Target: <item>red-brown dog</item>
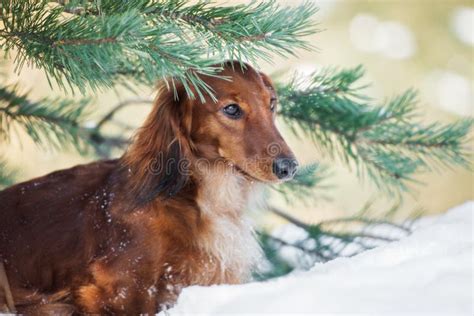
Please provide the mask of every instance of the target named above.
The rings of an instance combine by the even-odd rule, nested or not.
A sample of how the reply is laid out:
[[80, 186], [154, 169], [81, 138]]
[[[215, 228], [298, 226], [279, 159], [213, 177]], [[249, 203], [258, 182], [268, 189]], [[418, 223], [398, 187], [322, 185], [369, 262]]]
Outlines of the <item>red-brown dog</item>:
[[243, 214], [255, 183], [285, 181], [294, 175], [297, 165], [293, 154], [274, 125], [277, 100], [270, 78], [248, 66], [244, 69], [237, 62], [227, 62], [220, 74], [232, 80], [201, 76], [215, 92], [216, 102], [207, 97], [205, 102], [188, 98], [183, 87], [177, 86], [177, 97], [162, 86], [152, 111], [124, 156], [117, 160], [96, 162], [60, 171], [0, 191], [0, 258], [4, 265], [17, 311], [25, 313], [155, 313], [174, 302], [182, 287], [197, 284], [241, 283], [247, 279], [259, 255], [259, 247]]

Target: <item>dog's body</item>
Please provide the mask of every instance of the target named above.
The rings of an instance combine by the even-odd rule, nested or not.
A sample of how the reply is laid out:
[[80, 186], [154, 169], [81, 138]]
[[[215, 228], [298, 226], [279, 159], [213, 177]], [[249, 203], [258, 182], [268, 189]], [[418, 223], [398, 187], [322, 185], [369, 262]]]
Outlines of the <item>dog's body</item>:
[[[259, 247], [243, 214], [255, 183], [290, 178], [295, 170], [286, 170], [283, 176], [275, 170], [276, 153], [266, 153], [267, 146], [276, 142], [286, 158], [293, 156], [273, 125], [273, 113], [263, 119], [250, 106], [269, 103], [274, 93], [268, 78], [250, 68], [246, 71], [233, 69], [229, 63], [222, 73], [233, 76], [233, 83], [225, 83], [209, 78], [208, 83], [215, 89], [218, 101], [198, 104], [180, 95], [181, 102], [174, 101], [173, 93], [162, 91], [150, 116], [125, 155], [117, 160], [97, 162], [64, 170], [8, 188], [0, 193], [1, 220], [0, 225], [0, 258], [4, 263], [17, 310], [26, 313], [70, 313], [75, 312], [98, 313], [156, 313], [174, 302], [182, 287], [197, 284], [240, 283], [247, 280], [259, 254]], [[235, 104], [228, 108], [229, 98], [237, 99], [245, 114], [245, 121], [238, 122], [235, 114], [228, 120], [229, 112], [234, 112]], [[246, 158], [272, 158], [273, 170], [267, 160], [259, 166], [254, 162], [246, 163]], [[263, 130], [257, 132], [251, 120], [259, 120]], [[253, 139], [238, 135], [259, 132]], [[222, 105], [226, 108], [226, 115], [222, 114]], [[202, 161], [206, 161], [205, 168], [199, 166]]]
[[[213, 174], [198, 187], [191, 185], [177, 198], [149, 204], [145, 209], [124, 213], [120, 207], [123, 202], [118, 196], [127, 196], [126, 187], [120, 183], [122, 170], [118, 160], [95, 163], [53, 173], [44, 177], [12, 187], [0, 193], [0, 201], [7, 201], [8, 205], [2, 205], [1, 234], [6, 237], [0, 249], [8, 271], [10, 284], [19, 312], [24, 307], [48, 302], [53, 303], [78, 302], [83, 310], [91, 313], [114, 312], [139, 312], [153, 313], [159, 309], [158, 303], [165, 305], [173, 302], [182, 286], [195, 284], [238, 283], [247, 279], [251, 266], [258, 256], [258, 247], [254, 239], [249, 225], [245, 224], [242, 212], [248, 183], [238, 174]], [[232, 200], [221, 194], [227, 191], [234, 194]], [[57, 307], [45, 304], [44, 308], [51, 309]], [[57, 291], [66, 294], [57, 297]]]

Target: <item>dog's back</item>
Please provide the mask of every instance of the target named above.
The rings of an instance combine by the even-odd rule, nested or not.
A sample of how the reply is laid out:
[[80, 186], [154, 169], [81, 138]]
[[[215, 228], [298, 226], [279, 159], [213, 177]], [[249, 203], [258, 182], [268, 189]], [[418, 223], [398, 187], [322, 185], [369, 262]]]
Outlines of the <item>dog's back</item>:
[[0, 259], [4, 262], [14, 296], [17, 300], [23, 296], [17, 292], [23, 290], [54, 292], [70, 286], [74, 279], [83, 277], [86, 272], [87, 262], [97, 249], [97, 238], [92, 238], [94, 225], [105, 219], [103, 214], [94, 214], [98, 203], [105, 203], [101, 192], [118, 163], [116, 160], [93, 163], [55, 172], [48, 175], [18, 184], [0, 192]]

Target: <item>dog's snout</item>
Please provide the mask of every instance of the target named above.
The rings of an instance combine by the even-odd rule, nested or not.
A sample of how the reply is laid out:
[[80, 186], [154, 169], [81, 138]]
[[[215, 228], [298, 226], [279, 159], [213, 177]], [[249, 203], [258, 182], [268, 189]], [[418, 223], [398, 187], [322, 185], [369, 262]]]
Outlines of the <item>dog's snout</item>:
[[296, 159], [292, 158], [284, 157], [277, 157], [273, 162], [273, 172], [277, 177], [278, 179], [283, 180], [287, 180], [293, 178], [296, 173], [298, 167], [298, 163]]

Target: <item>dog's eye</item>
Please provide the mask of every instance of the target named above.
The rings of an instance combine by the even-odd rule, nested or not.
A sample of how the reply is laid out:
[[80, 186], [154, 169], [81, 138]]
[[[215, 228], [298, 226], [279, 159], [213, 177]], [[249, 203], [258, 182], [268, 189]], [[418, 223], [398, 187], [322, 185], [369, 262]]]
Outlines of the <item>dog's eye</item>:
[[238, 104], [229, 104], [223, 108], [223, 112], [229, 117], [233, 119], [236, 119], [241, 117], [243, 113], [242, 110]]
[[275, 111], [276, 103], [277, 100], [274, 98], [272, 98], [270, 102], [270, 108], [271, 112], [274, 112]]

